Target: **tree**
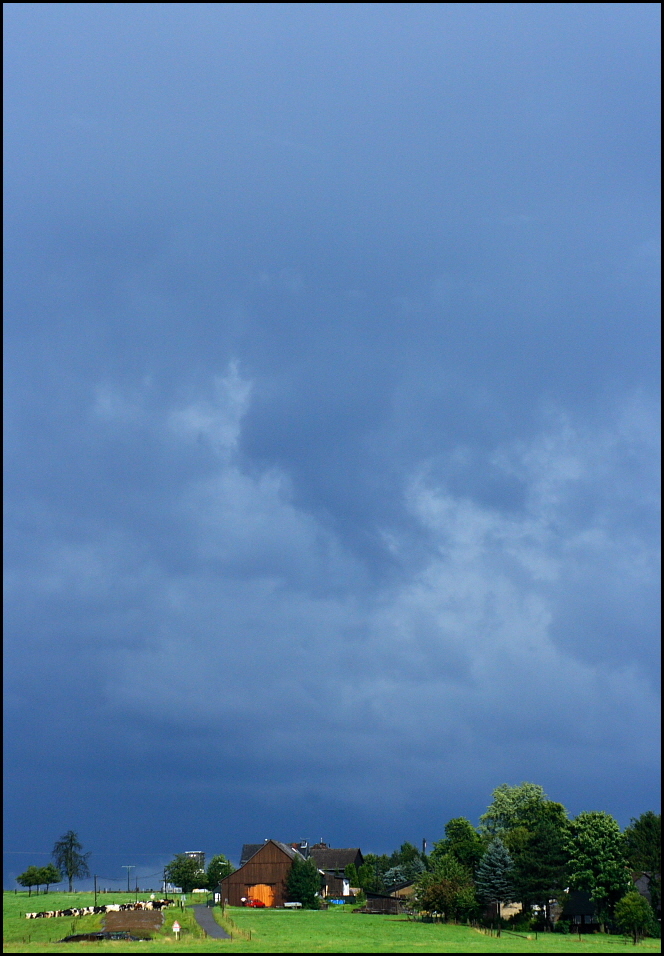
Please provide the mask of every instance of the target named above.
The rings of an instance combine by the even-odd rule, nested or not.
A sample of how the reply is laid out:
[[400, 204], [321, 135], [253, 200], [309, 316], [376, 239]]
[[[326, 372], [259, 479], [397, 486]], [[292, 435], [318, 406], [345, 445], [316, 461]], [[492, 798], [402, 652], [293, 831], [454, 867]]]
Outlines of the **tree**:
[[637, 818], [632, 818], [631, 823], [626, 829], [624, 835], [626, 847], [626, 857], [629, 865], [636, 874], [646, 876], [652, 907], [656, 914], [661, 909], [661, 815], [648, 810]]
[[386, 888], [390, 888], [399, 884], [408, 882], [408, 878], [406, 875], [405, 869], [403, 865], [399, 865], [392, 867], [385, 873], [383, 878]]
[[429, 859], [430, 865], [435, 869], [439, 859], [450, 854], [461, 864], [474, 873], [485, 849], [485, 845], [480, 835], [469, 820], [463, 817], [450, 820], [445, 826], [445, 838], [435, 843]]
[[471, 871], [450, 854], [437, 857], [434, 871], [423, 872], [417, 882], [416, 899], [420, 908], [430, 912], [438, 912], [444, 914], [445, 919], [457, 922], [475, 915], [477, 908], [477, 900]]
[[409, 842], [404, 842], [399, 849], [393, 852], [390, 858], [390, 862], [391, 866], [417, 864], [422, 862], [423, 855], [417, 847]]
[[391, 868], [391, 859], [386, 855], [381, 855], [367, 854], [364, 858], [364, 863], [358, 868], [358, 875], [359, 885], [362, 890], [366, 892], [384, 893], [386, 889], [384, 878], [385, 873]]
[[288, 902], [301, 902], [304, 907], [310, 909], [318, 909], [320, 904], [319, 894], [322, 884], [321, 876], [313, 860], [305, 860], [295, 856], [288, 876], [287, 883]]
[[210, 861], [207, 870], [207, 887], [212, 891], [216, 890], [223, 879], [235, 870], [230, 861], [224, 855], [220, 854], [213, 857]]
[[498, 835], [503, 836], [505, 832], [520, 827], [528, 828], [528, 823], [532, 821], [541, 805], [548, 801], [542, 786], [527, 782], [524, 782], [514, 787], [503, 783], [492, 792], [493, 800], [485, 813], [480, 816], [480, 831], [490, 837]]
[[480, 899], [486, 903], [496, 903], [498, 907], [498, 915], [499, 917], [501, 904], [511, 901], [514, 897], [513, 881], [514, 867], [510, 854], [500, 837], [495, 837], [489, 845], [478, 866], [476, 876], [477, 893]]
[[48, 894], [49, 885], [59, 883], [62, 878], [62, 874], [53, 863], [49, 863], [46, 867], [40, 868], [39, 872], [40, 878], [41, 876], [40, 882], [46, 885], [45, 893]]
[[88, 860], [91, 853], [81, 853], [82, 846], [75, 831], [69, 830], [54, 845], [52, 856], [59, 871], [67, 876], [69, 885], [69, 892], [73, 891], [73, 880], [84, 878], [89, 876]]
[[625, 895], [632, 885], [625, 857], [625, 841], [616, 820], [609, 814], [603, 811], [586, 811], [581, 813], [571, 822], [566, 847], [569, 858], [569, 869], [570, 885], [578, 889], [589, 891], [602, 926], [611, 918], [617, 901]]
[[[561, 819], [556, 820], [553, 815], [548, 818], [544, 814], [530, 831], [525, 831], [527, 838], [525, 842], [514, 855], [515, 870], [514, 875], [515, 897], [521, 901], [525, 910], [532, 904], [538, 904], [544, 913], [547, 924], [550, 920], [549, 903], [552, 898], [558, 898], [569, 883], [567, 871], [568, 854], [566, 849], [569, 827], [569, 823], [565, 816]], [[559, 803], [552, 806], [560, 807]]]
[[167, 881], [174, 885], [181, 887], [184, 893], [189, 893], [195, 888], [200, 888], [206, 881], [206, 876], [197, 859], [190, 857], [185, 854], [178, 854], [174, 858], [165, 868], [165, 876]]
[[345, 878], [349, 881], [350, 886], [355, 888], [359, 888], [359, 877], [357, 868], [355, 864], [351, 863], [346, 866], [344, 873]]
[[567, 810], [562, 804], [548, 799], [542, 787], [536, 784], [525, 782], [517, 786], [503, 784], [493, 791], [493, 801], [481, 819], [481, 828], [485, 835], [500, 835], [514, 862], [514, 892], [525, 908], [536, 902], [541, 906], [549, 921], [549, 899], [559, 896], [566, 885], [567, 840], [569, 828]]
[[31, 896], [31, 890], [33, 886], [39, 887], [44, 880], [42, 878], [43, 868], [39, 868], [35, 866], [29, 866], [25, 872], [16, 877], [16, 881], [22, 886], [29, 888], [29, 896]]
[[646, 899], [636, 890], [631, 890], [616, 903], [614, 914], [615, 921], [624, 932], [632, 935], [635, 947], [639, 938], [647, 935], [655, 922], [652, 908]]

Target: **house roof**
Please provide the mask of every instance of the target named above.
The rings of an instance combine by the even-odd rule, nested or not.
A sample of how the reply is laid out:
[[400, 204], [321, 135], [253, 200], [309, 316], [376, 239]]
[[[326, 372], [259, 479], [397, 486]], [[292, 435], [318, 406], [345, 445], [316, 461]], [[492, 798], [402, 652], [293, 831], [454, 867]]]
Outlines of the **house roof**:
[[260, 849], [266, 844], [264, 843], [258, 844], [243, 844], [240, 862], [240, 867], [244, 866], [247, 861]]
[[359, 861], [362, 862], [362, 855], [359, 848], [327, 848], [323, 849], [311, 848], [311, 856], [319, 868], [323, 870], [334, 870], [343, 869], [350, 864], [355, 864], [359, 853]]

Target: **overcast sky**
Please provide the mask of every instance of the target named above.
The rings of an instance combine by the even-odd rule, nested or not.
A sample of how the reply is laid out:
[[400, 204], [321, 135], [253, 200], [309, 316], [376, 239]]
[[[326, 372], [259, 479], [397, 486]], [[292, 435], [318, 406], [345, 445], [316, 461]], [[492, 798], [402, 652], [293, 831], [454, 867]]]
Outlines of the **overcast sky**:
[[77, 830], [97, 873], [119, 880], [132, 862], [145, 879], [176, 852], [196, 848], [238, 859], [242, 842], [310, 839], [377, 852], [442, 836], [446, 820], [463, 814], [476, 822], [498, 784], [534, 781], [570, 810], [607, 809], [622, 822], [658, 806], [659, 472], [659, 3], [431, 3], [425, 4], [7, 3], [5, 10], [6, 153], [5, 382], [6, 885], [67, 829]]

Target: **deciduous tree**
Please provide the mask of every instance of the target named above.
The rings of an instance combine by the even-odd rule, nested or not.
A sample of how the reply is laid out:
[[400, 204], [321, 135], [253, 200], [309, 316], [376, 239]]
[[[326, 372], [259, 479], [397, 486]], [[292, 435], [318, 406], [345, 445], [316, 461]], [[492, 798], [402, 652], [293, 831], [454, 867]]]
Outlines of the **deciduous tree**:
[[386, 889], [384, 878], [385, 874], [390, 868], [391, 864], [390, 859], [387, 855], [366, 854], [364, 858], [364, 863], [359, 867], [358, 872], [359, 886], [366, 892], [384, 893]]
[[652, 908], [646, 899], [637, 890], [631, 890], [615, 904], [614, 920], [623, 931], [632, 935], [635, 947], [637, 945], [639, 938], [649, 934], [655, 922]]
[[416, 900], [421, 909], [443, 913], [446, 920], [460, 921], [475, 915], [477, 908], [477, 900], [471, 871], [460, 863], [452, 854], [437, 856], [434, 870], [421, 874], [416, 884]]
[[67, 876], [69, 885], [69, 892], [73, 891], [73, 880], [88, 877], [89, 873], [88, 861], [90, 853], [81, 853], [82, 846], [75, 831], [69, 830], [54, 845], [52, 854], [56, 867]]
[[505, 832], [521, 826], [528, 828], [527, 824], [537, 813], [538, 809], [547, 799], [545, 792], [541, 786], [526, 781], [516, 786], [501, 784], [492, 792], [493, 800], [486, 812], [480, 816], [480, 831], [491, 837], [498, 835], [502, 837]]
[[224, 855], [220, 854], [212, 857], [208, 865], [207, 872], [207, 887], [213, 891], [218, 889], [220, 882], [227, 876], [235, 870], [232, 864]]
[[450, 854], [461, 864], [474, 873], [485, 850], [486, 846], [480, 835], [468, 819], [462, 817], [450, 820], [445, 826], [445, 838], [435, 843], [429, 859], [431, 867], [435, 869], [438, 861], [443, 857]]
[[29, 896], [31, 896], [31, 890], [33, 886], [39, 887], [43, 881], [42, 876], [43, 868], [39, 868], [35, 866], [30, 866], [23, 873], [16, 877], [16, 881], [22, 886], [29, 888]]
[[612, 917], [615, 904], [625, 895], [632, 885], [625, 855], [625, 841], [616, 820], [609, 814], [603, 811], [589, 811], [580, 813], [571, 823], [566, 848], [569, 859], [569, 870], [570, 884], [575, 888], [589, 891], [602, 924]]
[[46, 888], [45, 892], [48, 893], [49, 887], [52, 884], [60, 882], [62, 878], [62, 874], [53, 863], [49, 863], [46, 867], [41, 868], [39, 872], [41, 877], [40, 883], [45, 884]]
[[165, 868], [165, 874], [166, 880], [174, 885], [181, 887], [184, 893], [189, 893], [195, 888], [199, 888], [206, 882], [207, 878], [198, 861], [194, 858], [190, 857], [185, 854], [177, 854], [174, 858]]

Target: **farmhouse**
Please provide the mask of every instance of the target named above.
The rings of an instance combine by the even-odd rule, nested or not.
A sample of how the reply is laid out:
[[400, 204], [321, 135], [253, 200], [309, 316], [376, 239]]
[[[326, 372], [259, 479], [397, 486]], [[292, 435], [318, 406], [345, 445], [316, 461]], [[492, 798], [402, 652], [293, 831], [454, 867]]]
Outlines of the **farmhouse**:
[[323, 871], [325, 882], [322, 892], [322, 896], [333, 897], [345, 897], [350, 895], [350, 885], [349, 880], [345, 878], [345, 870], [348, 865], [352, 864], [359, 868], [364, 862], [360, 848], [331, 848], [322, 842], [314, 845], [310, 848], [310, 857], [315, 863], [319, 870]]
[[251, 898], [259, 900], [269, 907], [282, 906], [287, 901], [286, 886], [289, 872], [295, 858], [304, 858], [302, 854], [290, 845], [273, 840], [268, 840], [262, 844], [244, 844], [240, 868], [225, 878], [220, 884], [222, 899], [233, 906], [241, 906], [243, 898]]

